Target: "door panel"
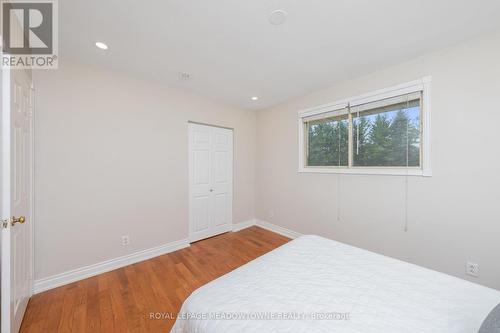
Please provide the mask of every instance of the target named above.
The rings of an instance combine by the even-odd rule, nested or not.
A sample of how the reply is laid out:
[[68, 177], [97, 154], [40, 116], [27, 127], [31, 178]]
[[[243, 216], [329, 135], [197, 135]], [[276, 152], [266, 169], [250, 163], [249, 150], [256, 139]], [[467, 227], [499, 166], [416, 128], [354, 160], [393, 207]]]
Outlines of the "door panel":
[[214, 154], [214, 182], [219, 184], [222, 183], [227, 183], [228, 181], [228, 152], [224, 151], [215, 151]]
[[193, 152], [194, 160], [194, 165], [196, 166], [195, 175], [195, 179], [194, 181], [196, 185], [209, 185], [210, 177], [209, 171], [209, 166], [210, 154], [208, 150], [202, 150]]
[[190, 227], [190, 240], [194, 241], [232, 230], [232, 164], [233, 134], [232, 130], [196, 124], [189, 124], [189, 185], [190, 201], [189, 205]]
[[13, 136], [12, 153], [13, 157], [12, 161], [13, 165], [12, 170], [12, 180], [13, 178], [12, 187], [12, 195], [13, 193], [12, 203], [17, 206], [21, 200], [20, 188], [21, 190], [20, 180], [22, 172], [20, 169], [20, 165], [22, 164], [21, 157], [22, 154], [18, 151], [22, 144], [22, 128], [18, 126], [18, 125], [14, 123], [12, 128], [13, 132]]
[[228, 200], [227, 195], [226, 193], [222, 193], [220, 194], [216, 194], [215, 197], [215, 226], [219, 226], [224, 225], [228, 223], [227, 214], [227, 208]]
[[193, 201], [194, 223], [194, 232], [200, 232], [206, 231], [210, 228], [209, 213], [210, 197], [208, 195], [195, 197]]
[[[32, 227], [33, 219], [33, 165], [32, 161], [33, 153], [33, 94], [31, 73], [23, 70], [3, 71], [2, 86], [2, 97], [4, 101], [2, 108], [2, 218], [5, 222], [2, 231], [2, 332], [18, 332], [33, 286], [33, 231]], [[24, 223], [13, 223], [13, 217], [19, 218], [24, 217]]]

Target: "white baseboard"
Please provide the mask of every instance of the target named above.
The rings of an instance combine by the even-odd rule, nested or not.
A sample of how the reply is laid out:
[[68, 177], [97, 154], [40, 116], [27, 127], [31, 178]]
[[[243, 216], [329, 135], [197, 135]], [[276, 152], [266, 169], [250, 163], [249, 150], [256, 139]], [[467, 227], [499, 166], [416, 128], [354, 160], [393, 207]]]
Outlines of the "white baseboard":
[[233, 224], [232, 231], [235, 232], [245, 229], [252, 226], [256, 225], [256, 220], [254, 219], [236, 223]]
[[268, 230], [279, 234], [286, 237], [293, 239], [300, 237], [302, 234], [297, 232], [277, 225], [264, 221], [256, 219], [255, 221], [255, 225]]
[[233, 225], [233, 230], [234, 232], [242, 230], [252, 226], [258, 226], [265, 229], [279, 234], [289, 238], [294, 239], [300, 237], [302, 234], [268, 222], [262, 220], [254, 219], [234, 224]]
[[95, 264], [83, 267], [73, 270], [34, 281], [34, 292], [35, 294], [87, 278], [110, 271], [155, 257], [181, 249], [190, 246], [188, 239], [183, 239], [152, 248], [140, 251], [127, 255]]

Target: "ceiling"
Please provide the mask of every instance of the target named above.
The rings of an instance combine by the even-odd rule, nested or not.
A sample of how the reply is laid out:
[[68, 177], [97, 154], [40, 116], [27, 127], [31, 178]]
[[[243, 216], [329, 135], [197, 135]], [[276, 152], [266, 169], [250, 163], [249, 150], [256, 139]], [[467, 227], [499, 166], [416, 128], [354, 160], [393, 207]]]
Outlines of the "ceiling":
[[[159, 82], [245, 109], [262, 109], [306, 93], [407, 60], [420, 54], [465, 40], [480, 34], [500, 29], [500, 0], [289, 0], [147, 0], [59, 0], [60, 55], [63, 59], [67, 58], [127, 73], [136, 77]], [[286, 23], [274, 26], [268, 21], [271, 11], [281, 9], [287, 12]], [[106, 52], [93, 46], [97, 41], [105, 42], [110, 47]], [[180, 72], [192, 74], [189, 80], [180, 79]], [[251, 96], [258, 96], [260, 100], [252, 101]]]

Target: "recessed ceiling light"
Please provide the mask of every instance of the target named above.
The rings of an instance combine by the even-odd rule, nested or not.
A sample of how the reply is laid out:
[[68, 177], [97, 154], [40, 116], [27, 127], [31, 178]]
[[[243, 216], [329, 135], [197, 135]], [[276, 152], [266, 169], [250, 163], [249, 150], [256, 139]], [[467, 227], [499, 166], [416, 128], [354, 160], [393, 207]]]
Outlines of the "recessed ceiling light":
[[269, 18], [269, 22], [274, 25], [279, 25], [283, 24], [286, 20], [287, 14], [287, 12], [283, 10], [275, 10], [270, 14]]
[[106, 50], [108, 49], [108, 47], [105, 43], [101, 42], [97, 42], [95, 43], [96, 47], [97, 47], [101, 49]]
[[254, 96], [255, 97], [251, 97], [251, 100], [256, 101], [258, 100], [258, 97]]

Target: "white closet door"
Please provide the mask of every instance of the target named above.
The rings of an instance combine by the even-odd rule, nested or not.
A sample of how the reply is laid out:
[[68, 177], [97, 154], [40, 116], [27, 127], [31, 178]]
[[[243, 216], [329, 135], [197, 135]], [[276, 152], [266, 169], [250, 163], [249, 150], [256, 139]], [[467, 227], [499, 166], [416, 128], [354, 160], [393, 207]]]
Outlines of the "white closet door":
[[190, 123], [189, 128], [189, 207], [190, 241], [192, 242], [232, 230], [232, 218], [233, 140], [233, 131], [228, 129]]

